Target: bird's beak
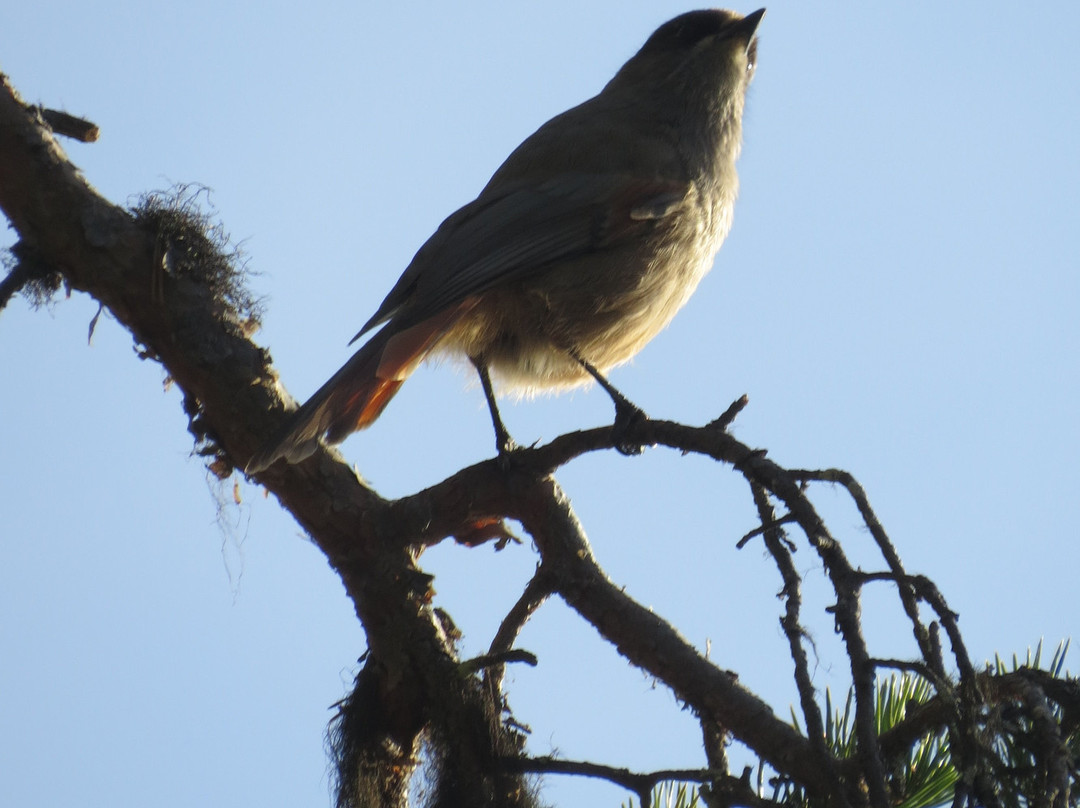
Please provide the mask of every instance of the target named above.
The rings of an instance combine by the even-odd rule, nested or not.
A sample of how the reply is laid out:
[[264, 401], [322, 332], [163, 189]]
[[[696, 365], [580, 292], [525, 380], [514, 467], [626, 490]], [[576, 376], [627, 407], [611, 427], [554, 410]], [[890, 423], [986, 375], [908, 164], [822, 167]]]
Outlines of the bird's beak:
[[753, 40], [759, 25], [766, 12], [766, 8], [762, 8], [747, 15], [740, 21], [734, 24], [735, 35], [743, 39], [748, 48]]

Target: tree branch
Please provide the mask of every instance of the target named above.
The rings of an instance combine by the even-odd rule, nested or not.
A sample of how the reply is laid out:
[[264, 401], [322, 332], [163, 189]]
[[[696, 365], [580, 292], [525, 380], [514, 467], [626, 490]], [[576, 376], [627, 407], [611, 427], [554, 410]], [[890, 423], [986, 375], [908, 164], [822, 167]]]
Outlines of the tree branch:
[[[644, 419], [626, 429], [619, 442], [663, 446], [707, 456], [740, 472], [750, 483], [762, 524], [759, 531], [781, 570], [787, 604], [784, 623], [810, 739], [776, 716], [765, 702], [699, 653], [672, 626], [634, 600], [603, 573], [564, 492], [550, 474], [583, 453], [614, 448], [611, 427], [564, 434], [545, 445], [515, 452], [509, 470], [497, 458], [473, 465], [414, 495], [390, 502], [364, 484], [336, 451], [323, 447], [300, 465], [276, 464], [256, 477], [302, 525], [341, 578], [367, 635], [368, 653], [352, 694], [342, 702], [333, 728], [342, 805], [404, 805], [423, 736], [441, 771], [439, 787], [444, 804], [514, 806], [531, 803], [523, 774], [532, 763], [521, 758], [523, 735], [503, 716], [502, 665], [524, 655], [511, 649], [519, 630], [550, 594], [557, 594], [634, 664], [666, 684], [700, 718], [711, 764], [725, 764], [722, 745], [729, 735], [750, 747], [786, 781], [839, 805], [888, 804], [888, 770], [918, 735], [948, 724], [961, 774], [958, 796], [996, 805], [989, 773], [997, 759], [980, 723], [989, 683], [976, 677], [952, 611], [930, 580], [908, 574], [856, 481], [843, 471], [788, 471], [724, 431], [746, 404], [744, 396], [704, 428]], [[71, 164], [36, 109], [25, 104], [0, 74], [0, 206], [20, 236], [13, 269], [0, 286], [0, 306], [30, 278], [61, 277], [69, 288], [90, 294], [133, 334], [143, 356], [159, 361], [182, 391], [192, 433], [210, 468], [222, 477], [242, 467], [295, 404], [279, 384], [269, 353], [250, 340], [256, 312], [235, 277], [241, 274], [185, 202], [171, 207], [155, 198], [134, 214], [103, 199]], [[467, 544], [505, 536], [503, 518], [519, 519], [532, 536], [541, 555], [537, 573], [503, 621], [486, 657], [461, 665], [453, 635], [432, 604], [431, 577], [417, 566], [417, 549], [454, 535]], [[848, 653], [855, 693], [857, 752], [852, 760], [837, 760], [827, 747], [802, 644], [800, 582], [782, 526], [796, 524], [819, 556], [837, 597], [831, 611]], [[885, 572], [855, 571], [805, 494], [807, 480], [836, 481], [848, 488], [886, 561]], [[872, 658], [862, 635], [859, 598], [863, 585], [883, 578], [895, 582], [923, 660], [908, 663]], [[875, 670], [884, 664], [926, 671], [938, 692], [936, 701], [880, 737], [874, 722]], [[1070, 727], [1080, 720], [1074, 691], [1052, 691], [1043, 681], [1012, 681], [1011, 697], [1035, 720], [1035, 738], [1047, 751], [1046, 782], [1061, 788], [1068, 765], [1049, 700], [1070, 705]], [[720, 767], [638, 775], [609, 767], [595, 767], [643, 795], [664, 775], [708, 781], [711, 796], [763, 806], [744, 779], [732, 778]], [[957, 688], [948, 678], [939, 640], [939, 627], [947, 634], [961, 679]], [[918, 615], [921, 599], [938, 618], [927, 626]], [[785, 516], [776, 518], [773, 503], [782, 503]]]
[[100, 133], [99, 126], [85, 119], [61, 111], [39, 107], [39, 111], [43, 119], [54, 133], [86, 143], [97, 142]]

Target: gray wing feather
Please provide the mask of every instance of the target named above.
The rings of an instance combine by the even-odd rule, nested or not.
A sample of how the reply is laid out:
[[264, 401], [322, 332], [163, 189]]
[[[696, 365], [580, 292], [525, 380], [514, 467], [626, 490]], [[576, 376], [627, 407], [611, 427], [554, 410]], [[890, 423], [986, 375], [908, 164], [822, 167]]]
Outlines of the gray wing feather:
[[637, 180], [623, 175], [581, 175], [564, 175], [539, 185], [523, 184], [496, 191], [486, 190], [478, 199], [451, 215], [421, 248], [373, 317], [365, 325], [354, 339], [393, 317], [403, 329], [492, 286], [518, 280], [556, 261], [615, 244], [659, 219], [676, 213], [689, 191], [688, 183]]

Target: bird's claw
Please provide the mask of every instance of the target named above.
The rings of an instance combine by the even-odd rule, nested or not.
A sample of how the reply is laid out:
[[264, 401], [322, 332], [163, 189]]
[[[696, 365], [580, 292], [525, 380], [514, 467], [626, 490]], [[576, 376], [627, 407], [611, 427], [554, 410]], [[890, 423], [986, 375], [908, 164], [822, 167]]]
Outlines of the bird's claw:
[[633, 456], [641, 454], [644, 450], [644, 445], [628, 439], [627, 433], [639, 424], [649, 419], [644, 411], [628, 402], [616, 405], [616, 415], [612, 430], [612, 442], [617, 451], [626, 456]]
[[513, 465], [514, 457], [521, 447], [507, 434], [497, 441], [497, 462], [500, 468], [504, 472], [509, 471]]

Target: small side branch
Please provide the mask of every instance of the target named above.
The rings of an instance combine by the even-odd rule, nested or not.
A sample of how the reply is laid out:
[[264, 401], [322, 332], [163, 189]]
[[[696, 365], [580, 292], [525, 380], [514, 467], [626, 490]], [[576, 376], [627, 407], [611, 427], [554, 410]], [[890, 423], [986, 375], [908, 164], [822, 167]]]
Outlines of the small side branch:
[[749, 400], [748, 396], [745, 394], [736, 400], [717, 418], [708, 424], [707, 428], [714, 429], [722, 431], [726, 430], [748, 404]]
[[[527, 584], [522, 594], [502, 621], [489, 647], [488, 656], [497, 658], [505, 655], [512, 649], [514, 641], [530, 617], [547, 599], [553, 591], [554, 582], [541, 566]], [[502, 664], [497, 664], [485, 669], [485, 684], [493, 698], [497, 699], [501, 689], [505, 669]]]
[[85, 143], [92, 143], [98, 140], [100, 133], [99, 127], [90, 121], [61, 111], [40, 107], [38, 109], [43, 119], [54, 133]]
[[[826, 735], [821, 713], [816, 701], [806, 651], [803, 645], [805, 633], [800, 621], [801, 597], [801, 581], [792, 558], [790, 544], [784, 535], [781, 525], [786, 521], [793, 521], [792, 517], [777, 519], [767, 492], [760, 484], [750, 482], [751, 492], [763, 526], [761, 529], [766, 547], [776, 563], [784, 583], [782, 594], [786, 601], [785, 614], [781, 617], [780, 622], [788, 643], [795, 669], [794, 674], [808, 738], [822, 768], [832, 782], [832, 793], [843, 794], [836, 770], [836, 762], [825, 742]], [[747, 540], [745, 536], [740, 546]]]

